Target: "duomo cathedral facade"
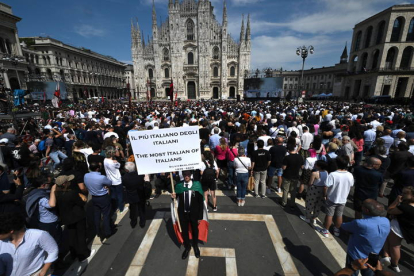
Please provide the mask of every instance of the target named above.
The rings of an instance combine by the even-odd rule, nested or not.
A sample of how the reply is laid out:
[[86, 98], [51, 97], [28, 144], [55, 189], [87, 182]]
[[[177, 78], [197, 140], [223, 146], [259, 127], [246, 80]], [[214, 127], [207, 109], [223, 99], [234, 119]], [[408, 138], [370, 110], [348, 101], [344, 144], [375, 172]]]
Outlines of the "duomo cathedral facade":
[[151, 94], [151, 98], [164, 98], [168, 96], [171, 82], [173, 82], [174, 96], [177, 91], [178, 98], [185, 99], [235, 98], [239, 95], [243, 96], [243, 82], [250, 69], [251, 41], [250, 16], [247, 17], [246, 27], [243, 16], [239, 41], [235, 41], [228, 32], [228, 24], [226, 3], [224, 1], [222, 25], [216, 20], [211, 2], [207, 0], [169, 0], [168, 7], [168, 20], [157, 25], [157, 17], [154, 4], [152, 11], [152, 37], [146, 41], [137, 23], [132, 23], [131, 29], [132, 47], [131, 45], [135, 83], [135, 91], [141, 95]]

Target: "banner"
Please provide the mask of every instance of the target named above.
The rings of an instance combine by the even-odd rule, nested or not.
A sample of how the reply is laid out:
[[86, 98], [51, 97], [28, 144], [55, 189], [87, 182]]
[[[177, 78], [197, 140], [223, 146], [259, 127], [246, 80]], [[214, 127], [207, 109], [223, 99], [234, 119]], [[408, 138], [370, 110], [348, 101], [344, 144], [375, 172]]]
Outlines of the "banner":
[[139, 175], [178, 171], [199, 169], [201, 165], [201, 158], [199, 132], [198, 126], [193, 126], [189, 127], [173, 128], [144, 131], [129, 131], [128, 134], [129, 135], [138, 173]]

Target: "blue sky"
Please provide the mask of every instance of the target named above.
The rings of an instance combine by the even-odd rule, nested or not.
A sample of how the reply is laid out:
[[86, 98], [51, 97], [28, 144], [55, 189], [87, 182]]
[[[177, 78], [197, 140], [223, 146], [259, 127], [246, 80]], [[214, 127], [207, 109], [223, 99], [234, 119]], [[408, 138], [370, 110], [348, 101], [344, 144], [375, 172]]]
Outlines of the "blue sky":
[[[350, 44], [352, 37], [352, 29], [355, 24], [393, 5], [408, 2], [396, 0], [252, 0], [227, 0], [229, 23], [229, 30], [233, 38], [238, 40], [240, 32], [242, 14], [250, 13], [252, 26], [252, 48], [251, 69], [268, 67], [295, 70], [301, 68], [301, 60], [295, 53], [297, 47], [303, 45], [314, 45], [315, 53], [307, 59], [305, 68], [330, 66], [338, 62], [346, 41]], [[18, 23], [19, 36], [49, 36], [75, 46], [88, 48], [99, 53], [112, 56], [121, 61], [131, 63], [130, 36], [130, 26], [131, 18], [137, 18], [146, 38], [151, 29], [151, 10], [152, 0], [73, 0], [69, 1], [55, 0], [0, 0], [11, 6], [15, 15], [21, 17], [22, 21]], [[168, 10], [168, 0], [155, 0], [158, 22], [167, 20]], [[223, 0], [212, 0], [216, 17], [221, 23]]]

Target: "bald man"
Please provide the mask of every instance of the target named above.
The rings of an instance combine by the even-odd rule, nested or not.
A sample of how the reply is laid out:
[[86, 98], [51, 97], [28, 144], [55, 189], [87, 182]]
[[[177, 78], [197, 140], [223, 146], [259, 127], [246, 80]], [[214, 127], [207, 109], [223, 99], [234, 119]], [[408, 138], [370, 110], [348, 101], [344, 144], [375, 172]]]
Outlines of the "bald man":
[[382, 183], [383, 179], [382, 175], [378, 170], [382, 163], [380, 159], [372, 157], [366, 159], [364, 165], [355, 167], [353, 175], [355, 180], [354, 202], [355, 216], [356, 219], [362, 218], [361, 210], [362, 212], [362, 203], [367, 199], [372, 199], [376, 200], [378, 196], [380, 187]]

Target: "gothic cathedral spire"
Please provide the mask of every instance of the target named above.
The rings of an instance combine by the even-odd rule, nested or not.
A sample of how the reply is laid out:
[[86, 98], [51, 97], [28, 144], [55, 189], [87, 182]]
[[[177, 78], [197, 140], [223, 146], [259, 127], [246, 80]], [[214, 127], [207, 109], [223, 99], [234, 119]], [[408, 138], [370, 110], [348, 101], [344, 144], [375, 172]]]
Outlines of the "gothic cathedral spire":
[[343, 64], [348, 62], [347, 46], [347, 41], [346, 44], [340, 59], [340, 63]]
[[153, 25], [157, 25], [156, 12], [155, 8], [155, 4], [154, 0], [153, 0], [152, 15], [152, 23]]
[[226, 0], [224, 0], [223, 9], [223, 20], [222, 24], [224, 26], [222, 27], [227, 26], [228, 19], [227, 18], [227, 13]]
[[240, 43], [242, 43], [244, 41], [245, 37], [244, 22], [244, 13], [242, 16], [242, 22], [240, 36]]
[[250, 21], [250, 14], [248, 14], [247, 26], [246, 33], [246, 41], [250, 41], [251, 37]]

